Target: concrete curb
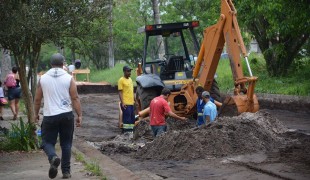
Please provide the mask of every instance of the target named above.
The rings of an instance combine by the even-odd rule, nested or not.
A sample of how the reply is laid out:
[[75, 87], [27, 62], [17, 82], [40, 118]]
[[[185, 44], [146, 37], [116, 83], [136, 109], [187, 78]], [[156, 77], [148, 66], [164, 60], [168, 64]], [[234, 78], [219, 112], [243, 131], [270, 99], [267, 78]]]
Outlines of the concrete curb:
[[[309, 112], [310, 114], [310, 96], [304, 96], [284, 95], [274, 94], [256, 93], [260, 108], [261, 109], [267, 109], [274, 110], [272, 109], [281, 110], [286, 110], [294, 112]], [[234, 94], [221, 94], [222, 100], [225, 100], [226, 96], [231, 96]]]
[[89, 85], [77, 85], [77, 90], [79, 94], [83, 94], [100, 93], [116, 93], [118, 92], [118, 88], [117, 86], [109, 85], [100, 85], [94, 84], [96, 85], [91, 84]]
[[83, 140], [75, 139], [74, 142], [74, 146], [72, 147], [72, 151], [78, 152], [84, 156], [87, 162], [92, 161], [96, 161], [100, 167], [104, 176], [108, 179], [111, 180], [124, 180], [122, 179], [131, 180], [136, 180], [140, 179], [140, 178], [136, 176], [133, 172], [121, 165], [117, 163], [111, 159], [100, 152], [100, 151], [93, 147], [89, 145], [84, 141]]
[[261, 109], [278, 109], [287, 110], [295, 112], [303, 111], [306, 112], [310, 112], [310, 97], [308, 96], [296, 96], [288, 95], [268, 94], [257, 94], [257, 96]]

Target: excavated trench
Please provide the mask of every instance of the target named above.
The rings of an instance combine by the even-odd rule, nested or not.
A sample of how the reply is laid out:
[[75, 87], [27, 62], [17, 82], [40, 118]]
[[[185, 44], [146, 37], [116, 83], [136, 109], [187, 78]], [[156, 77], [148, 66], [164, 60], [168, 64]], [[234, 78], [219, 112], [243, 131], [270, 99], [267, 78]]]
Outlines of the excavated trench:
[[[239, 174], [238, 178], [247, 176], [248, 171], [243, 171], [242, 167], [253, 170], [252, 165], [259, 166], [259, 169], [265, 168], [268, 172], [273, 169], [268, 166], [277, 167], [281, 164], [281, 170], [274, 169], [275, 177], [289, 177], [293, 173], [310, 178], [310, 123], [309, 98], [289, 98], [289, 96], [272, 98], [269, 96], [262, 101], [261, 110], [256, 113], [246, 113], [233, 117], [220, 117], [213, 123], [199, 128], [195, 127], [195, 119], [184, 122], [168, 118], [168, 132], [155, 139], [153, 138], [147, 118], [140, 122], [133, 134], [128, 133], [122, 134], [118, 127], [118, 109], [117, 104], [118, 98], [117, 94], [93, 94], [82, 96], [83, 113], [84, 117], [83, 128], [77, 129], [76, 135], [98, 148], [101, 152], [132, 171], [136, 173], [144, 171], [157, 175], [162, 178], [201, 179], [222, 177], [220, 178], [231, 177], [227, 174]], [[250, 175], [256, 178], [268, 178], [271, 174], [264, 173], [259, 175]], [[288, 110], [282, 109], [286, 105], [301, 107]], [[240, 163], [246, 159], [246, 163]], [[241, 161], [239, 157], [244, 157]]]

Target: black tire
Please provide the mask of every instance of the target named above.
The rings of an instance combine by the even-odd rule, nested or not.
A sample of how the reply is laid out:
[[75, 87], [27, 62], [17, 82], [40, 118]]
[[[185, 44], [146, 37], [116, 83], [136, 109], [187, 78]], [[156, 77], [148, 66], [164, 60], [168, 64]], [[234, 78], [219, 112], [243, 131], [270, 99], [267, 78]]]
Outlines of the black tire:
[[222, 99], [220, 95], [220, 91], [216, 80], [214, 79], [210, 90], [210, 94], [213, 99], [217, 101], [222, 102]]
[[151, 100], [156, 97], [160, 95], [160, 92], [158, 88], [143, 88], [139, 85], [137, 85], [137, 89], [136, 93], [137, 93], [136, 95], [140, 100], [142, 110], [148, 107], [149, 107]]

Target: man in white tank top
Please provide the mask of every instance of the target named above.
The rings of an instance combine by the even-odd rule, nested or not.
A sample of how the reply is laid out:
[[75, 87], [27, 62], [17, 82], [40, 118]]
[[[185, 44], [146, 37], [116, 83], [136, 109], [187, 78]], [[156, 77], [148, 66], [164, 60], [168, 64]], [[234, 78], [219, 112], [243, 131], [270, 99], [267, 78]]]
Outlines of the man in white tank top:
[[[64, 180], [71, 177], [70, 161], [74, 127], [74, 116], [72, 110], [72, 106], [79, 117], [76, 118], [76, 126], [80, 128], [82, 120], [82, 114], [80, 102], [77, 91], [77, 88], [74, 80], [63, 68], [64, 57], [58, 53], [51, 56], [51, 62], [52, 68], [43, 75], [41, 77], [38, 82], [34, 103], [35, 103], [35, 121], [39, 122], [39, 113], [42, 97], [44, 100], [43, 115], [43, 119], [41, 127], [42, 139], [42, 143], [41, 147], [45, 152], [50, 163], [49, 178], [53, 179], [57, 176], [59, 163], [61, 163], [61, 168]], [[55, 149], [55, 145], [57, 141], [58, 133], [62, 152], [61, 160], [57, 155]]]

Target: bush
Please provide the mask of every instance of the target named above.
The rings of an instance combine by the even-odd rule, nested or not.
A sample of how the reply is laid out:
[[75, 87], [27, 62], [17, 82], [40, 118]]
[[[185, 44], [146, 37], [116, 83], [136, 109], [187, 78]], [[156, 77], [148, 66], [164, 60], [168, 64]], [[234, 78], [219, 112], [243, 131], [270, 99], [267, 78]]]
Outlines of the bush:
[[[252, 70], [252, 71], [257, 72], [267, 71], [266, 70], [266, 63], [262, 54], [252, 53], [251, 53], [249, 57], [249, 62], [251, 66]], [[242, 66], [245, 67], [246, 67], [246, 65]], [[247, 69], [246, 70], [247, 72]]]
[[17, 124], [11, 123], [11, 130], [7, 133], [3, 137], [0, 142], [0, 149], [6, 151], [16, 151], [16, 150], [20, 151], [24, 151], [37, 150], [38, 146], [37, 145], [37, 141], [34, 135], [35, 129], [35, 125], [23, 122], [22, 118], [20, 118], [19, 123], [20, 124]]

